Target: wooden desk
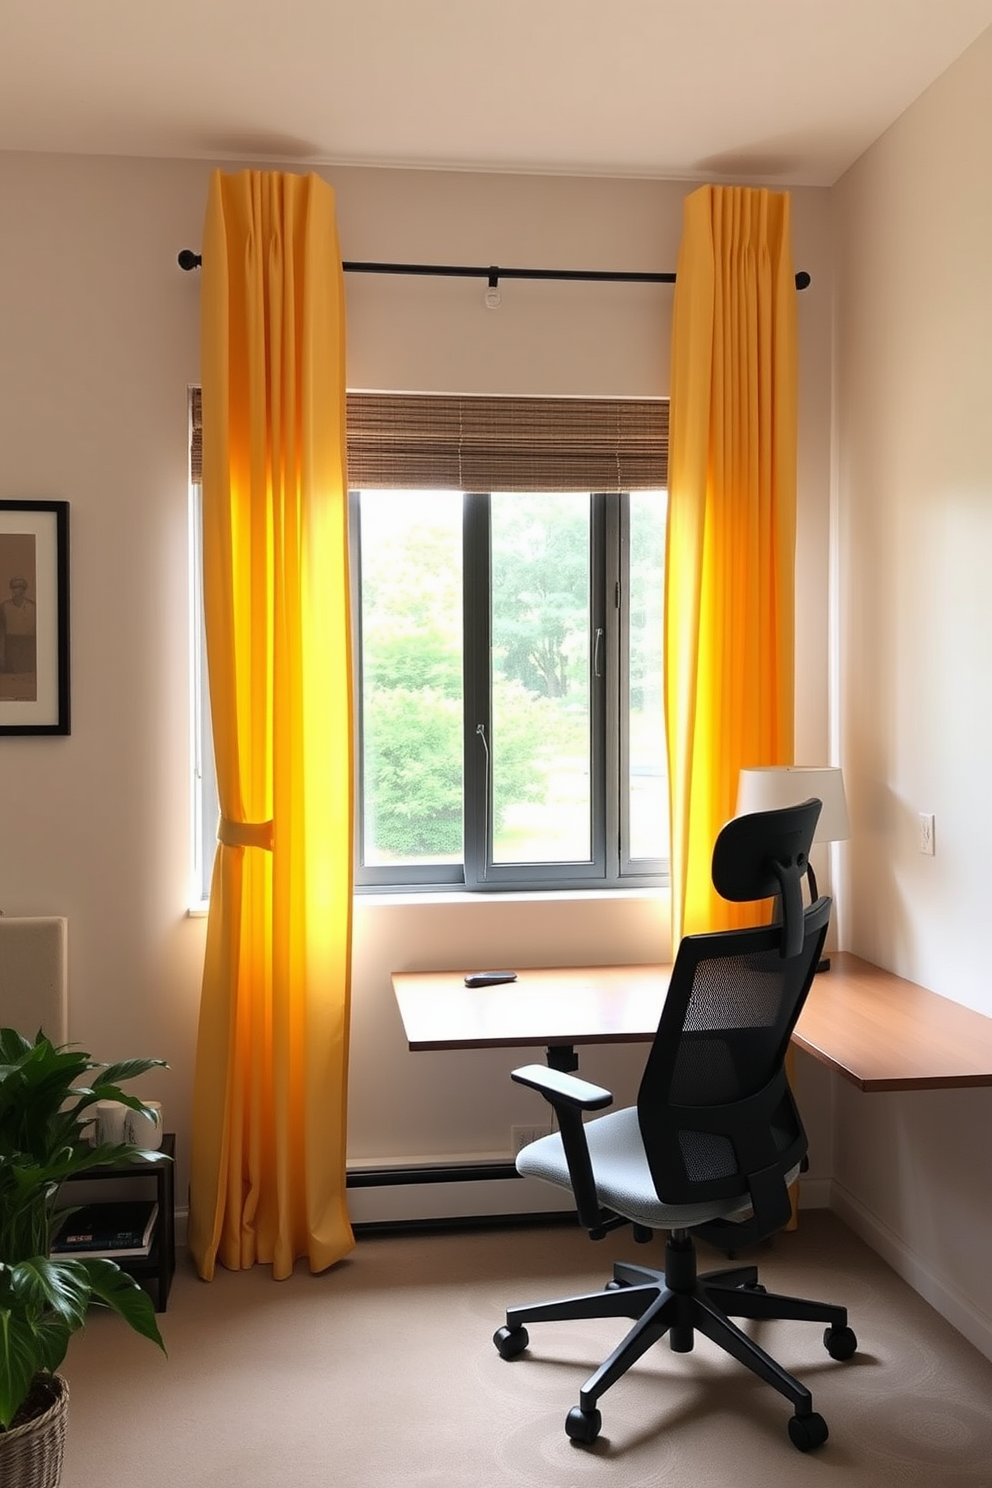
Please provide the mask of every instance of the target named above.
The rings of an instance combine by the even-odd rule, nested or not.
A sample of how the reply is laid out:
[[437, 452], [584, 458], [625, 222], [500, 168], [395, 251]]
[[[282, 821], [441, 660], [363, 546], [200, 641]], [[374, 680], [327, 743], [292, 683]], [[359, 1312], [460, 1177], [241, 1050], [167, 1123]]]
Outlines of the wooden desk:
[[[575, 1045], [652, 1040], [666, 995], [671, 966], [655, 965], [520, 969], [517, 981], [488, 988], [465, 988], [462, 972], [393, 973], [393, 986], [411, 1051], [545, 1045], [549, 1064], [560, 1069], [576, 1069]], [[992, 1020], [847, 953], [833, 953], [830, 971], [817, 975], [793, 1038], [796, 1045], [867, 1092], [992, 1085]]]
[[817, 975], [794, 1034], [796, 1045], [837, 1071], [866, 1092], [992, 1086], [992, 1019], [847, 953], [831, 953], [831, 970]]

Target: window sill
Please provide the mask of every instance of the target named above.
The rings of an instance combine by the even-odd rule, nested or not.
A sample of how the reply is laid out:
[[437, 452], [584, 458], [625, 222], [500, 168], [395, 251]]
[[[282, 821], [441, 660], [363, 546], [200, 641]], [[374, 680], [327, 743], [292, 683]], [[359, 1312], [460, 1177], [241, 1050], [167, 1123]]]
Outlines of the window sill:
[[609, 888], [528, 890], [517, 890], [478, 892], [466, 890], [425, 889], [421, 890], [364, 890], [354, 896], [354, 906], [420, 905], [497, 904], [552, 902], [615, 902], [619, 899], [636, 900], [668, 900], [670, 893], [668, 886], [655, 885]]
[[[427, 889], [421, 890], [365, 890], [353, 896], [353, 905], [373, 907], [411, 905], [503, 904], [518, 902], [614, 902], [619, 899], [632, 900], [667, 900], [670, 892], [668, 886], [636, 886], [635, 887], [478, 893], [462, 890]], [[186, 913], [188, 918], [206, 918], [210, 904], [205, 901], [188, 907]]]

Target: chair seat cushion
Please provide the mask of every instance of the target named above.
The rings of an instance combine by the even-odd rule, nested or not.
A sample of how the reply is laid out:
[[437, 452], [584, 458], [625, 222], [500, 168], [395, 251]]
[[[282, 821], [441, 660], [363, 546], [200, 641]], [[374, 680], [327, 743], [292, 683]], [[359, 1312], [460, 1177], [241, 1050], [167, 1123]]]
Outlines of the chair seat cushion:
[[[586, 1122], [584, 1126], [599, 1200], [606, 1208], [650, 1229], [688, 1229], [718, 1218], [729, 1219], [742, 1218], [751, 1212], [750, 1200], [739, 1196], [696, 1204], [673, 1205], [662, 1202], [655, 1190], [641, 1137], [636, 1107], [629, 1107]], [[515, 1159], [520, 1175], [539, 1178], [570, 1190], [571, 1186], [561, 1135], [557, 1131], [524, 1147]], [[799, 1173], [798, 1165], [785, 1179], [790, 1184]]]

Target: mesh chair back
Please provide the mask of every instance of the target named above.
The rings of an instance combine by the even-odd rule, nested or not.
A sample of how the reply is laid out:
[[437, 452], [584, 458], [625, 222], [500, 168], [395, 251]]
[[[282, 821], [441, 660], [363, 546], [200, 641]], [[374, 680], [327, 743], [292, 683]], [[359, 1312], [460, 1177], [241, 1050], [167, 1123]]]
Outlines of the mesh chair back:
[[803, 913], [802, 947], [798, 955], [783, 957], [781, 924], [685, 937], [680, 945], [666, 1002], [642, 1079], [637, 1104], [641, 1134], [657, 1193], [664, 1202], [678, 1204], [749, 1195], [756, 1215], [768, 1194], [778, 1196], [767, 1216], [768, 1234], [780, 1226], [785, 1174], [799, 1163], [806, 1150], [806, 1135], [783, 1068], [786, 1052], [822, 951], [831, 908], [830, 898], [821, 897]]

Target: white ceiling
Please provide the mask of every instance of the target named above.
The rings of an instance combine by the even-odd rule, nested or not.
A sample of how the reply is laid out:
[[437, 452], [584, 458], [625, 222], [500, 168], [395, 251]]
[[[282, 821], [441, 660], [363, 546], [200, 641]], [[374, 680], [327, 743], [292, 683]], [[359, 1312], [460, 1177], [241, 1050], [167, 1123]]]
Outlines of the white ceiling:
[[0, 0], [0, 149], [292, 162], [297, 165], [333, 163], [760, 181], [770, 184], [830, 185], [992, 21], [992, 0], [655, 0], [190, 0]]

